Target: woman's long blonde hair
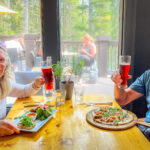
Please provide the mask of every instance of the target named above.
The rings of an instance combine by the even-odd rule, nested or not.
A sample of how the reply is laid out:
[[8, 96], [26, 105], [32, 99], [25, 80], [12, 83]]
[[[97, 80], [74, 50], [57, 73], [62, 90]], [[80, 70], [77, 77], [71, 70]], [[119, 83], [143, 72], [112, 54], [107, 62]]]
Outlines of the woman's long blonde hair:
[[11, 71], [11, 63], [8, 55], [5, 49], [1, 47], [0, 46], [0, 50], [4, 51], [5, 55], [6, 62], [6, 66], [4, 74], [0, 79], [0, 100], [5, 99], [3, 98], [7, 97], [10, 92], [12, 87], [11, 86], [11, 80], [13, 77]]

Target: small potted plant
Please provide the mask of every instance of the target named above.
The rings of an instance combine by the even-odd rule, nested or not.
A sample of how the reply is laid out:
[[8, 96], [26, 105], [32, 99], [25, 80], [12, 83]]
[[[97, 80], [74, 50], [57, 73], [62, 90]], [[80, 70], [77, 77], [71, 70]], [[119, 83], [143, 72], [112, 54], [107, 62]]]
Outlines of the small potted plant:
[[72, 97], [73, 90], [74, 84], [74, 76], [78, 76], [79, 75], [84, 64], [84, 61], [81, 61], [78, 63], [75, 62], [75, 59], [74, 59], [71, 65], [67, 64], [64, 64], [63, 67], [60, 61], [59, 61], [55, 64], [53, 64], [53, 69], [55, 77], [56, 84], [56, 88], [61, 86], [61, 88], [65, 88], [66, 90], [66, 100], [70, 100]]
[[57, 61], [57, 63], [52, 65], [53, 70], [55, 79], [56, 88], [57, 90], [60, 86], [60, 83], [62, 75], [63, 68], [60, 61]]
[[81, 70], [84, 64], [84, 60], [80, 61], [79, 63], [75, 61], [77, 60], [74, 58], [71, 64], [72, 65], [65, 65], [63, 69], [62, 75], [64, 80], [62, 81], [62, 85], [65, 86], [66, 90], [66, 100], [68, 100], [72, 98], [72, 94], [74, 85], [74, 82], [78, 82], [79, 78], [80, 73], [81, 75]]

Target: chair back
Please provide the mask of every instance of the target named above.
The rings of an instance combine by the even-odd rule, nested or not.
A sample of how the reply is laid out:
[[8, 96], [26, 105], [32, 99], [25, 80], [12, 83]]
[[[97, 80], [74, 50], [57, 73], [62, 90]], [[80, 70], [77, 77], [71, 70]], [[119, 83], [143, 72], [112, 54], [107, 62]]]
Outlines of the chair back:
[[7, 52], [10, 58], [11, 63], [13, 64], [17, 64], [18, 58], [17, 48], [9, 48], [8, 47]]

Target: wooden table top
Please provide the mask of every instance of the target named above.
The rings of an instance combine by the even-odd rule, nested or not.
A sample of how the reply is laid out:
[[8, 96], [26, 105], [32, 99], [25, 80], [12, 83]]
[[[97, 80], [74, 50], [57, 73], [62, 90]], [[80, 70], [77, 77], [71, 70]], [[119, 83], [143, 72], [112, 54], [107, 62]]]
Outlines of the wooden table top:
[[[110, 131], [97, 128], [87, 123], [86, 118], [86, 113], [90, 111], [90, 110], [94, 108], [93, 106], [89, 106], [77, 105], [74, 107], [72, 107], [72, 102], [67, 100], [65, 105], [60, 107], [55, 116], [50, 120], [36, 133], [27, 133], [23, 132], [17, 135], [17, 134], [9, 136], [0, 137], [0, 150], [59, 150], [116, 150], [150, 150], [150, 143], [144, 136], [136, 126], [126, 130], [118, 131]], [[13, 121], [13, 118], [20, 115], [27, 109], [23, 107], [23, 102], [27, 100], [28, 101], [41, 101], [44, 99], [40, 96], [36, 97], [20, 99], [16, 100], [16, 101], [6, 118], [8, 120]], [[102, 94], [98, 95], [85, 95], [85, 101], [113, 101], [113, 106], [118, 106], [111, 96]]]

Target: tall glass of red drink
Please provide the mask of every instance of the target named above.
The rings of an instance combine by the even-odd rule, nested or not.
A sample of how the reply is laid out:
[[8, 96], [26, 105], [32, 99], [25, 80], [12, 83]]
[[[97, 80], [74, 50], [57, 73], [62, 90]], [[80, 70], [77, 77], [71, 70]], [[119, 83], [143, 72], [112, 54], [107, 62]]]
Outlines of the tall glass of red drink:
[[45, 86], [46, 90], [52, 90], [53, 88], [53, 75], [52, 68], [49, 67], [45, 68], [45, 67], [41, 69], [42, 71], [43, 76], [45, 80]]
[[131, 56], [120, 56], [119, 59], [119, 71], [121, 76], [122, 82], [119, 86], [119, 88], [127, 88], [127, 81], [128, 75], [130, 68], [131, 60]]
[[41, 68], [42, 74], [45, 80], [45, 84], [43, 88], [44, 99], [47, 103], [47, 101], [52, 101], [54, 93], [53, 85], [54, 79], [53, 73], [52, 66], [51, 58], [49, 57], [50, 58], [45, 61], [41, 61]]

